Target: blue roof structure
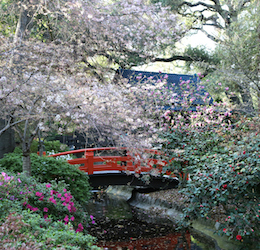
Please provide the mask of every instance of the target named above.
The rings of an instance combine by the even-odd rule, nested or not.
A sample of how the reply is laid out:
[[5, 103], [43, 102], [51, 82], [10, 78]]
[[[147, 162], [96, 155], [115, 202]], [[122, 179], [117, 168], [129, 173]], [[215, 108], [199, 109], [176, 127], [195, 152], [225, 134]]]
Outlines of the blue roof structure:
[[[137, 71], [133, 70], [129, 70], [119, 69], [118, 72], [123, 78], [129, 79], [129, 84], [134, 84], [138, 82], [147, 82], [147, 79], [158, 80], [163, 79], [167, 79], [167, 86], [168, 88], [173, 90], [177, 95], [181, 96], [183, 91], [180, 84], [182, 81], [186, 81], [190, 80], [190, 86], [197, 87], [200, 80], [198, 76], [196, 75], [175, 74], [171, 74], [156, 72]], [[194, 106], [189, 109], [195, 112], [197, 104], [198, 105], [205, 105], [205, 103], [202, 99], [201, 96], [206, 94], [208, 92], [203, 88], [195, 88], [198, 94], [195, 100], [193, 101], [192, 106]], [[213, 100], [209, 95], [207, 96], [211, 98], [209, 104], [213, 104]], [[179, 108], [175, 107], [174, 109], [176, 110], [180, 110]]]

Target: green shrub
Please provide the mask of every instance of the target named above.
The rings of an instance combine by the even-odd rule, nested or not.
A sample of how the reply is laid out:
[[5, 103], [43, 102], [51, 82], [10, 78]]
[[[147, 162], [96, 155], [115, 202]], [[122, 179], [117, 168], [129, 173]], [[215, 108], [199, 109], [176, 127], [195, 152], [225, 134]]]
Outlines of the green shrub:
[[84, 235], [75, 231], [71, 229], [71, 224], [65, 224], [60, 221], [51, 222], [47, 221], [39, 215], [32, 212], [24, 210], [22, 213], [10, 213], [3, 223], [0, 228], [0, 248], [4, 250], [17, 249], [56, 249], [57, 246], [60, 249], [69, 249], [73, 250], [88, 249], [101, 249], [93, 245], [95, 242], [95, 238], [89, 235]]
[[101, 249], [94, 245], [95, 238], [87, 234], [87, 229], [91, 218], [93, 220], [92, 216], [88, 216], [81, 206], [70, 193], [68, 189], [68, 185], [63, 181], [53, 181], [46, 183], [39, 183], [32, 177], [28, 177], [22, 174], [15, 174], [0, 168], [0, 249], [6, 250], [13, 249], [23, 250], [30, 249], [70, 249], [74, 250], [87, 249]]
[[[81, 205], [75, 199], [68, 190], [68, 186], [62, 181], [46, 183], [39, 183], [32, 177], [28, 177], [22, 174], [16, 175], [1, 169], [0, 180], [0, 223], [5, 221], [3, 219], [11, 213], [16, 213], [21, 214], [25, 211], [31, 211], [32, 214], [36, 214], [43, 218], [45, 222], [52, 223], [60, 221], [66, 224], [70, 224], [74, 231], [87, 233], [87, 228], [91, 219], [92, 221], [94, 216], [88, 216]], [[43, 227], [46, 223], [44, 224], [40, 224]]]
[[[88, 180], [88, 175], [80, 170], [76, 167], [69, 164], [65, 160], [48, 157], [41, 157], [36, 154], [31, 154], [31, 162], [32, 174], [38, 181], [42, 182], [48, 182], [52, 180], [59, 181], [63, 180], [69, 187], [70, 191], [77, 201], [84, 203], [89, 200], [89, 192], [90, 188]], [[22, 154], [10, 153], [6, 154], [4, 158], [0, 159], [0, 167], [4, 168], [10, 171], [17, 173], [22, 173]]]
[[213, 128], [209, 131], [187, 131], [177, 132], [170, 129], [161, 135], [165, 140], [163, 147], [165, 152], [172, 161], [170, 165], [166, 168], [173, 170], [183, 171], [190, 174], [190, 180], [183, 182], [183, 186], [182, 191], [188, 198], [190, 205], [183, 210], [184, 216], [183, 224], [187, 225], [197, 218], [217, 220], [220, 225], [217, 233], [221, 235], [225, 235], [232, 239], [250, 244], [255, 243], [260, 236], [260, 195], [259, 191], [260, 175], [260, 134], [255, 131], [253, 124], [244, 122], [237, 124], [234, 129], [227, 131]]
[[[55, 141], [44, 141], [44, 145], [45, 149], [46, 152], [50, 152], [54, 151], [55, 153], [68, 151], [70, 150], [68, 146], [65, 144], [64, 144], [57, 140], [53, 140]], [[36, 153], [40, 150], [38, 150], [39, 142], [36, 140], [34, 140], [31, 145], [31, 151], [32, 153]]]

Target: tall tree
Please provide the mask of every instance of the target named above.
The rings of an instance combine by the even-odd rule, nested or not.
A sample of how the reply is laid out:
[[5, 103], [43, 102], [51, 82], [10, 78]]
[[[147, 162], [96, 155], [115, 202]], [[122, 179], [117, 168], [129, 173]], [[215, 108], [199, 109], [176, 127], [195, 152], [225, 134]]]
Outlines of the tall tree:
[[[249, 4], [256, 0], [206, 0], [198, 1], [186, 0], [188, 1], [180, 0], [175, 1], [169, 0], [154, 0], [151, 2], [161, 2], [165, 6], [170, 6], [173, 11], [176, 12], [185, 18], [187, 23], [194, 30], [199, 30], [203, 32], [207, 37], [218, 43], [220, 43], [224, 41], [223, 37], [221, 37], [222, 33], [226, 33], [226, 31], [232, 23], [237, 21], [241, 12], [242, 12], [247, 8]], [[216, 35], [211, 33], [206, 29], [209, 27], [213, 27], [219, 31]]]
[[252, 112], [253, 101], [256, 103], [255, 108], [260, 107], [260, 80], [259, 76], [260, 54], [259, 55], [260, 47], [260, 20], [259, 16], [260, 12], [260, 7], [259, 2], [256, 2], [243, 12], [237, 21], [231, 24], [228, 30], [228, 35], [224, 43], [219, 46], [218, 50], [221, 57], [221, 63], [213, 76], [218, 78], [218, 80], [224, 82], [229, 86], [231, 90], [239, 92], [242, 103], [240, 103], [246, 111]]

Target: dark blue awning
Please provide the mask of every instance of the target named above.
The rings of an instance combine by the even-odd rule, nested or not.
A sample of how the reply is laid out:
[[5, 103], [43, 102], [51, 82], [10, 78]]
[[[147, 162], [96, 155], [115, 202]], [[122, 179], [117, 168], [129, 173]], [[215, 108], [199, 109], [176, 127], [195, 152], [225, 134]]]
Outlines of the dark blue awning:
[[[213, 100], [212, 98], [203, 87], [199, 87], [200, 78], [196, 75], [175, 74], [171, 74], [155, 72], [137, 71], [133, 70], [129, 70], [119, 69], [118, 72], [122, 77], [128, 79], [130, 84], [135, 84], [138, 82], [145, 83], [149, 80], [151, 80], [151, 84], [155, 84], [153, 83], [161, 80], [164, 79], [167, 81], [167, 87], [179, 96], [181, 96], [183, 91], [181, 87], [181, 83], [184, 81], [190, 81], [189, 85], [191, 86], [189, 87], [195, 87], [194, 89], [196, 90], [195, 94], [196, 98], [192, 103], [193, 104], [191, 108], [190, 109], [191, 111], [195, 111], [197, 105], [205, 105], [205, 103], [201, 97], [206, 95], [210, 98], [209, 105], [213, 104]], [[177, 107], [173, 110], [179, 110], [181, 109]]]

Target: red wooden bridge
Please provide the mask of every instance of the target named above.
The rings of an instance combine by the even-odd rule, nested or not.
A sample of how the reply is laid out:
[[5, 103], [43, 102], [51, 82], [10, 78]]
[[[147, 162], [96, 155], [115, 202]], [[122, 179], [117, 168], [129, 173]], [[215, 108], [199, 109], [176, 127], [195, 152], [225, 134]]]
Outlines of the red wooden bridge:
[[[80, 164], [79, 169], [87, 173], [90, 178], [90, 183], [92, 187], [115, 185], [122, 185], [143, 186], [154, 189], [167, 188], [172, 188], [178, 186], [178, 178], [172, 173], [168, 171], [163, 172], [163, 167], [167, 165], [167, 162], [155, 157], [160, 158], [160, 152], [155, 150], [145, 150], [145, 153], [152, 158], [141, 159], [141, 155], [130, 153], [127, 148], [107, 147], [102, 148], [89, 148], [69, 151], [51, 155], [48, 157], [55, 157], [65, 155], [75, 155], [79, 158], [69, 159], [68, 163], [73, 165]], [[142, 177], [149, 172], [151, 178], [150, 178], [149, 182], [142, 180]]]

